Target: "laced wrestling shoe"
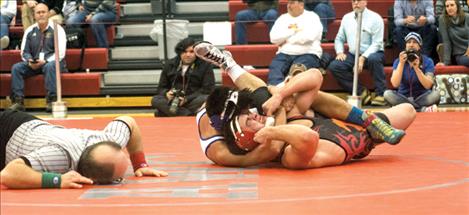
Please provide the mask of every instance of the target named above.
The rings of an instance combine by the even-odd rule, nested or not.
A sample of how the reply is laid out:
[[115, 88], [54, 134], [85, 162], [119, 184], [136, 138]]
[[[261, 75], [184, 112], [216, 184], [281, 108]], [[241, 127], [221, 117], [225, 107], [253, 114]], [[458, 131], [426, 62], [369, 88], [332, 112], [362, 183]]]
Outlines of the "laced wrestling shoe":
[[383, 141], [388, 143], [392, 145], [397, 145], [403, 137], [405, 135], [405, 131], [403, 130], [394, 128], [390, 125], [375, 115], [371, 113], [367, 112], [369, 116], [368, 117], [365, 121], [365, 126], [372, 138], [375, 142], [381, 142]]
[[235, 65], [236, 65], [236, 63], [233, 59], [231, 53], [228, 51], [221, 51], [210, 43], [208, 42], [203, 41], [199, 42], [194, 45], [194, 49], [196, 56], [206, 61], [211, 63], [216, 66], [218, 66], [224, 69], [228, 69]]

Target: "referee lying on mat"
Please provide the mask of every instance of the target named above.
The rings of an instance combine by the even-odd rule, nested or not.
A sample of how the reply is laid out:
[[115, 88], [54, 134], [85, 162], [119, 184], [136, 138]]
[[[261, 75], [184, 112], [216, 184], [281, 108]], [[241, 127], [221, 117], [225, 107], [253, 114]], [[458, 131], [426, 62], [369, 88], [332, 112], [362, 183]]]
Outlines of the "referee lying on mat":
[[26, 113], [9, 110], [0, 113], [0, 154], [1, 184], [9, 188], [82, 188], [82, 184], [107, 184], [120, 182], [128, 167], [128, 157], [122, 148], [126, 146], [136, 177], [145, 176], [167, 176], [166, 172], [156, 170], [149, 167], [146, 162], [141, 141], [140, 129], [133, 118], [126, 116], [118, 117], [112, 121], [101, 131], [78, 129], [69, 129], [49, 123]]

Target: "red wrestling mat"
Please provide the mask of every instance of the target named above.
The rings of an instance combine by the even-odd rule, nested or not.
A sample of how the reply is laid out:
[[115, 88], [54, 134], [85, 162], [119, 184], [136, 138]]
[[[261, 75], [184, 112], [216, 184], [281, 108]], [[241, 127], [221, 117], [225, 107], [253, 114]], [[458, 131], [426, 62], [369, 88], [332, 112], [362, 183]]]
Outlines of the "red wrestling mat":
[[[169, 172], [170, 176], [165, 178], [141, 178], [129, 177], [122, 185], [102, 186], [89, 186], [80, 190], [8, 190], [3, 187], [1, 191], [1, 214], [132, 214], [394, 214], [469, 214], [469, 158], [468, 154], [469, 134], [469, 112], [449, 112], [447, 113], [419, 113], [416, 120], [409, 130], [408, 134], [398, 146], [383, 145], [374, 150], [366, 159], [342, 166], [301, 171], [292, 171], [272, 166], [244, 169], [219, 167], [211, 164], [203, 155], [198, 142], [195, 123], [195, 118], [137, 118], [142, 130], [147, 158], [153, 166]], [[71, 127], [101, 129], [109, 119], [95, 119], [91, 120], [72, 120], [55, 122]]]

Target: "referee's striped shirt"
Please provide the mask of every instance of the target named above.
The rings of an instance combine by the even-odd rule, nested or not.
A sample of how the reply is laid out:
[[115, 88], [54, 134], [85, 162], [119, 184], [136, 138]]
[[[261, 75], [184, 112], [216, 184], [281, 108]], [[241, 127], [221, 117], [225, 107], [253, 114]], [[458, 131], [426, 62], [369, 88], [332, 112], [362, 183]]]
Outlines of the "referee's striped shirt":
[[104, 141], [111, 141], [125, 147], [130, 139], [130, 130], [127, 124], [122, 121], [116, 120], [109, 123], [104, 130], [69, 129], [59, 126], [50, 124], [41, 120], [32, 120], [18, 127], [8, 142], [6, 148], [6, 164], [15, 159], [21, 157], [26, 158], [30, 163], [32, 168], [37, 171], [46, 172], [66, 173], [71, 170], [76, 170], [80, 156], [86, 147]]

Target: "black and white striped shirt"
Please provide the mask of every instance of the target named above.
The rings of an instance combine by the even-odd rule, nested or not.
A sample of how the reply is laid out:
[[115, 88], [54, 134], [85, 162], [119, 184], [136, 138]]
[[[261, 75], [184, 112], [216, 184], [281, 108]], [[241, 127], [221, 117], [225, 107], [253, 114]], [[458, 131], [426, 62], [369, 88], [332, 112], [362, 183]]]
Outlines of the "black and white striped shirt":
[[31, 166], [34, 170], [60, 173], [64, 173], [72, 170], [76, 170], [78, 163], [80, 157], [85, 148], [94, 144], [104, 141], [111, 141], [125, 147], [130, 139], [130, 130], [127, 124], [122, 121], [116, 120], [109, 123], [103, 130], [69, 129], [59, 126], [50, 124], [41, 120], [32, 120], [21, 125], [13, 134], [6, 146], [6, 164], [19, 157], [23, 157], [30, 161]]

